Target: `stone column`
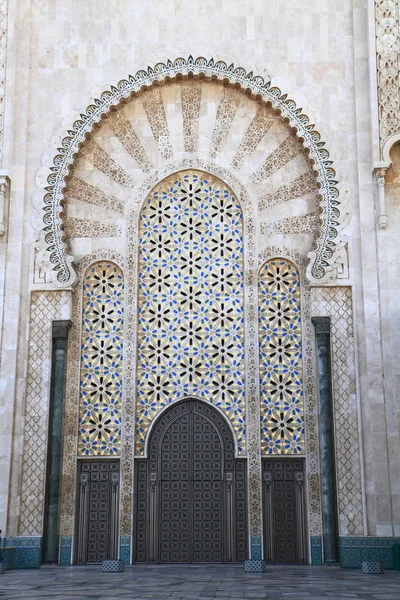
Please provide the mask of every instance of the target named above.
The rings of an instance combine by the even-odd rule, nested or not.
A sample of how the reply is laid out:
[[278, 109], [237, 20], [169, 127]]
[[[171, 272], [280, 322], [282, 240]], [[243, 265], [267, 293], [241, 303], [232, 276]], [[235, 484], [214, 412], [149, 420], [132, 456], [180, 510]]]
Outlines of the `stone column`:
[[318, 377], [320, 424], [320, 440], [322, 471], [322, 497], [323, 519], [323, 547], [325, 564], [334, 564], [338, 562], [338, 535], [335, 478], [335, 465], [333, 431], [332, 396], [331, 365], [330, 334], [330, 317], [316, 317], [312, 319], [315, 327], [318, 357]]
[[387, 169], [387, 167], [378, 167], [374, 169], [374, 173], [378, 187], [378, 198], [379, 204], [378, 213], [379, 211], [378, 224], [379, 228], [384, 229], [387, 227], [388, 223], [387, 212], [386, 208], [385, 187], [385, 180]]
[[62, 424], [65, 387], [66, 359], [67, 352], [68, 330], [71, 324], [70, 320], [53, 321], [52, 334], [53, 341], [52, 348], [52, 365], [49, 420], [48, 447], [47, 460], [46, 497], [43, 548], [43, 562], [58, 562], [58, 522], [60, 485]]

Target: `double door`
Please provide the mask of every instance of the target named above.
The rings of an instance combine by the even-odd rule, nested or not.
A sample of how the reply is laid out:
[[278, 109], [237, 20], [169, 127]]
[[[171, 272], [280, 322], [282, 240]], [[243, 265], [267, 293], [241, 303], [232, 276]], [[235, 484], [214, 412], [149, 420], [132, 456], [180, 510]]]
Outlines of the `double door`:
[[246, 483], [245, 461], [235, 459], [232, 435], [223, 417], [211, 406], [196, 400], [187, 400], [170, 408], [162, 415], [153, 429], [149, 445], [149, 459], [137, 461], [136, 533], [135, 552], [136, 561], [151, 561], [163, 563], [218, 563], [244, 560], [246, 556]]

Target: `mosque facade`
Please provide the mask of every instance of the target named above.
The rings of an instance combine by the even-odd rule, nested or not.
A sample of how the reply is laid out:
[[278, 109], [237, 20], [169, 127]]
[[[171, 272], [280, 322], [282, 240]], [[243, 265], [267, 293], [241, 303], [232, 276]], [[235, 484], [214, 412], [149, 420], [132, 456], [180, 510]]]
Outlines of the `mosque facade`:
[[392, 567], [391, 545], [400, 541], [400, 293], [400, 63], [399, 0], [280, 2], [206, 0], [147, 2], [140, 0], [0, 0], [0, 78], [0, 525], [10, 567], [93, 564], [118, 557], [126, 563], [244, 563], [247, 570], [262, 571], [268, 563], [359, 566], [362, 560], [383, 560], [387, 569]]

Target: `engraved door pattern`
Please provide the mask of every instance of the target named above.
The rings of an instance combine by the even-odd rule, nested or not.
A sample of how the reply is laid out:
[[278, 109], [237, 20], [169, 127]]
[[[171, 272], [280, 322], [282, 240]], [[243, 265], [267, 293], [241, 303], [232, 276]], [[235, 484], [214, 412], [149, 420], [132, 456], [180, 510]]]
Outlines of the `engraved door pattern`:
[[169, 408], [159, 420], [153, 430], [150, 443], [149, 460], [138, 460], [137, 472], [136, 560], [167, 563], [243, 561], [246, 557], [246, 467], [244, 459], [234, 459], [234, 448], [232, 436], [224, 420], [211, 405], [193, 400], [188, 400]]
[[265, 558], [266, 562], [285, 563], [306, 563], [306, 549], [303, 460], [299, 459], [269, 459], [263, 461], [263, 486], [264, 508], [265, 552]]
[[223, 502], [222, 446], [218, 433], [213, 425], [198, 413], [192, 412], [180, 417], [171, 424], [164, 436], [161, 447], [160, 466], [160, 562], [223, 562], [223, 521], [224, 517]]
[[98, 461], [80, 461], [79, 478], [79, 486], [77, 538], [77, 564], [98, 563], [110, 558], [117, 558], [119, 482], [119, 462], [110, 460]]

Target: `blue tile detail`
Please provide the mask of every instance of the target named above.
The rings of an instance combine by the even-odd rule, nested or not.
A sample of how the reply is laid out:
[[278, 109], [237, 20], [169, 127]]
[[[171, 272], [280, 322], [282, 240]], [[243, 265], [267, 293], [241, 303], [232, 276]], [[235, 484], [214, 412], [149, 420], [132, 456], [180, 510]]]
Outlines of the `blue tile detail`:
[[400, 538], [396, 537], [348, 536], [340, 537], [340, 560], [342, 568], [361, 568], [361, 561], [384, 561], [384, 569], [393, 569], [392, 550], [393, 545], [400, 542]]
[[42, 537], [27, 537], [7, 538], [4, 541], [4, 547], [14, 547], [14, 552], [7, 552], [7, 569], [30, 568], [39, 568], [41, 564], [42, 546]]
[[125, 565], [130, 564], [131, 564], [131, 560], [130, 556], [131, 550], [131, 537], [129, 536], [120, 536], [120, 548], [119, 557], [124, 561]]
[[314, 566], [322, 566], [323, 562], [322, 553], [322, 536], [310, 536], [311, 558], [311, 564]]
[[71, 563], [72, 536], [61, 536], [61, 543], [59, 563], [62, 566], [69, 566]]
[[250, 556], [252, 561], [261, 561], [262, 559], [262, 540], [261, 536], [251, 536], [250, 544], [251, 550]]
[[265, 572], [266, 570], [266, 562], [263, 560], [246, 560], [244, 564], [245, 570], [245, 572]]

